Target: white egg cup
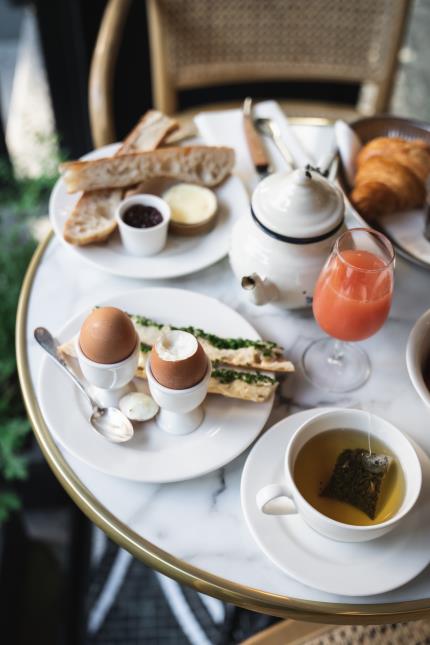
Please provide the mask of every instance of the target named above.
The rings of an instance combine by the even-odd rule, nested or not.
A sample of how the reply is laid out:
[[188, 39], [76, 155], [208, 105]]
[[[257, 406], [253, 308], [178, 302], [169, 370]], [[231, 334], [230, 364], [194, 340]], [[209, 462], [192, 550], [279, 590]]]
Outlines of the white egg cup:
[[[129, 253], [136, 256], [151, 256], [160, 252], [164, 247], [166, 243], [169, 223], [171, 216], [171, 211], [170, 207], [165, 200], [157, 196], [149, 194], [139, 194], [124, 199], [119, 205], [116, 212], [116, 219], [118, 226], [121, 239], [124, 246]], [[146, 228], [137, 228], [129, 225], [123, 220], [123, 216], [126, 210], [135, 205], [150, 206], [157, 209], [160, 213], [162, 217], [162, 221], [158, 224], [154, 226]]]
[[156, 418], [157, 423], [162, 430], [168, 433], [176, 435], [185, 435], [190, 433], [197, 429], [201, 424], [204, 418], [204, 412], [202, 404], [207, 394], [209, 381], [211, 376], [212, 368], [210, 360], [208, 358], [208, 366], [205, 375], [201, 381], [192, 387], [184, 389], [174, 389], [168, 388], [160, 384], [152, 374], [150, 358], [146, 365], [146, 370], [149, 388], [151, 395], [159, 406], [160, 410]]
[[117, 406], [120, 399], [126, 394], [134, 389], [131, 383], [135, 375], [138, 363], [139, 355], [139, 340], [137, 339], [136, 346], [132, 353], [124, 360], [116, 363], [110, 364], [98, 363], [87, 358], [80, 347], [79, 336], [76, 339], [76, 351], [80, 368], [85, 378], [89, 383], [91, 387], [91, 391], [98, 403], [105, 406]]

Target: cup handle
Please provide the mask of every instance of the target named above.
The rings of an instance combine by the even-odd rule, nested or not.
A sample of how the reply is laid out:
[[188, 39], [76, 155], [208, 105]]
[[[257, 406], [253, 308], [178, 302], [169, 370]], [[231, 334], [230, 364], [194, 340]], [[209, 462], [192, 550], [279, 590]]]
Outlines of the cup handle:
[[270, 484], [259, 490], [256, 496], [256, 501], [259, 511], [265, 514], [274, 515], [288, 515], [298, 513], [297, 507], [285, 485], [281, 484]]

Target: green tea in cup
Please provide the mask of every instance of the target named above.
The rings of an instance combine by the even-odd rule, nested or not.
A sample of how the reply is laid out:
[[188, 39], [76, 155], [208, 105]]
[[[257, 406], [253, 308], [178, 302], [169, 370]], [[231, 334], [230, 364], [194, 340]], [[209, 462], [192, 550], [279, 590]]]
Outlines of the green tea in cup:
[[309, 439], [301, 448], [294, 462], [293, 477], [300, 494], [319, 512], [336, 521], [357, 526], [369, 526], [385, 522], [395, 515], [401, 506], [405, 495], [405, 479], [402, 469], [395, 456], [382, 441], [359, 430], [339, 428], [322, 432]]

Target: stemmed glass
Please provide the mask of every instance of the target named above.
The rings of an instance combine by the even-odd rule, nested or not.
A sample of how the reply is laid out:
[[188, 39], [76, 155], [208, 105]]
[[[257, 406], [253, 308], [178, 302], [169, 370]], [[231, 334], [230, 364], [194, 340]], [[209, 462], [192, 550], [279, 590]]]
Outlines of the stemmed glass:
[[359, 341], [374, 335], [382, 326], [387, 318], [391, 306], [394, 276], [394, 251], [390, 242], [384, 235], [370, 228], [355, 228], [345, 232], [337, 239], [332, 252], [323, 268], [316, 285], [313, 302], [313, 312], [318, 325], [331, 337], [314, 341], [305, 351], [302, 358], [303, 369], [308, 379], [319, 388], [333, 392], [347, 392], [362, 386], [370, 374], [370, 361], [363, 349], [346, 341]]

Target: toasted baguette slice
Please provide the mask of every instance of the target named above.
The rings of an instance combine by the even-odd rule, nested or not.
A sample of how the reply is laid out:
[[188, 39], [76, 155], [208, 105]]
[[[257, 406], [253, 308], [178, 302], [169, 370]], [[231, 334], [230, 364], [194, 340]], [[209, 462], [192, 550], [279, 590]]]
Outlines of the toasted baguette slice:
[[247, 383], [239, 378], [233, 380], [225, 384], [217, 378], [211, 377], [208, 386], [208, 392], [211, 394], [218, 394], [225, 397], [256, 402], [257, 403], [267, 401], [274, 393], [278, 385], [278, 382], [270, 383], [265, 382], [257, 383]]
[[163, 147], [176, 145], [180, 142], [197, 136], [198, 132], [196, 127], [193, 121], [188, 121], [179, 124], [177, 129], [168, 134], [163, 140], [161, 144]]
[[[268, 400], [274, 393], [279, 385], [276, 379], [260, 373], [240, 370], [233, 370], [219, 365], [215, 365], [208, 386], [208, 392], [211, 394], [218, 394], [227, 397], [256, 402], [262, 402]], [[146, 368], [150, 347], [143, 344], [140, 348], [138, 366], [136, 372], [136, 377], [147, 379]], [[74, 338], [60, 346], [59, 350], [65, 358], [76, 358], [76, 339]]]
[[221, 183], [230, 173], [233, 167], [235, 158], [233, 149], [226, 147], [191, 146], [189, 147], [177, 147], [161, 149], [149, 152], [120, 155], [116, 157], [87, 161], [68, 162], [60, 166], [68, 192], [73, 192], [81, 190], [94, 190], [108, 188], [125, 187], [142, 182], [153, 177], [167, 177], [187, 182], [210, 186], [215, 186]]
[[[228, 338], [219, 337], [204, 330], [188, 326], [183, 328], [197, 337], [205, 352], [213, 363], [217, 362], [236, 367], [249, 368], [273, 372], [294, 372], [294, 365], [284, 357], [282, 347], [271, 341], [257, 341], [248, 339]], [[135, 327], [141, 342], [148, 346], [152, 346], [163, 331], [176, 328], [169, 325], [165, 325], [139, 315], [130, 315], [131, 319]]]
[[[233, 370], [222, 366], [216, 365], [212, 371], [208, 386], [208, 394], [218, 394], [226, 397], [256, 402], [263, 402], [269, 399], [274, 393], [278, 386], [278, 382], [273, 378], [257, 372], [249, 372], [241, 370]], [[146, 365], [149, 355], [146, 347], [145, 351], [141, 351], [139, 355], [139, 361], [136, 373], [137, 378], [147, 379]]]
[[178, 128], [178, 122], [175, 120], [156, 110], [149, 110], [140, 120], [124, 141], [115, 156], [139, 152], [154, 150], [174, 131]]
[[[121, 189], [87, 191], [80, 198], [66, 221], [64, 229], [64, 237], [69, 243], [82, 246], [90, 244], [103, 242], [108, 239], [117, 226], [114, 217], [115, 210], [122, 198], [123, 193]], [[133, 152], [146, 151], [155, 149], [167, 135], [178, 127], [178, 122], [158, 111], [150, 110], [143, 116], [115, 154], [115, 156]]]
[[[257, 341], [246, 339], [234, 338], [226, 339], [193, 327], [185, 327], [184, 329], [197, 337], [205, 352], [213, 363], [222, 363], [233, 368], [246, 368], [271, 372], [284, 373], [293, 372], [295, 368], [293, 364], [284, 357], [282, 347], [271, 341]], [[141, 345], [141, 352], [144, 352], [144, 346], [148, 350], [154, 345], [161, 333], [176, 328], [173, 326], [165, 325], [141, 316], [129, 314], [138, 334]], [[233, 348], [226, 347], [233, 344]]]
[[65, 223], [63, 234], [66, 241], [72, 244], [79, 245], [84, 245], [101, 242], [105, 241], [112, 233], [116, 227], [116, 222], [114, 218], [114, 213], [122, 198], [122, 190], [109, 190], [93, 191], [83, 194], [78, 203]]

